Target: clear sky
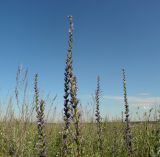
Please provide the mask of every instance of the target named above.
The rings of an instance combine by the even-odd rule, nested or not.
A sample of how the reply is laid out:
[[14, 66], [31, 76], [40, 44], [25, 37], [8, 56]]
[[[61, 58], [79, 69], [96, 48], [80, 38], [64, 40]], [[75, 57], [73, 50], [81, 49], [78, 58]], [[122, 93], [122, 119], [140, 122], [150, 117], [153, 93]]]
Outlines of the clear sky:
[[63, 89], [64, 69], [68, 43], [68, 15], [73, 15], [74, 19], [74, 42], [73, 46], [74, 70], [78, 78], [79, 96], [84, 104], [90, 101], [88, 97], [95, 92], [96, 85], [96, 78], [99, 74], [101, 78], [101, 86], [103, 93], [103, 97], [101, 110], [104, 115], [108, 114], [115, 115], [120, 114], [123, 107], [122, 97], [123, 93], [121, 71], [122, 67], [126, 69], [127, 77], [127, 82], [129, 101], [132, 105], [131, 110], [134, 113], [135, 103], [145, 108], [155, 103], [160, 103], [160, 74], [159, 70], [160, 64], [160, 0], [100, 0], [50, 0], [28, 0], [24, 1], [18, 0], [1, 0], [0, 3], [0, 78], [0, 92], [8, 91], [14, 88], [15, 84], [16, 69], [19, 64], [22, 64], [29, 69], [29, 76], [32, 81], [35, 72], [40, 74], [40, 88], [48, 92], [54, 93], [53, 95], [58, 94], [59, 109], [63, 109]]

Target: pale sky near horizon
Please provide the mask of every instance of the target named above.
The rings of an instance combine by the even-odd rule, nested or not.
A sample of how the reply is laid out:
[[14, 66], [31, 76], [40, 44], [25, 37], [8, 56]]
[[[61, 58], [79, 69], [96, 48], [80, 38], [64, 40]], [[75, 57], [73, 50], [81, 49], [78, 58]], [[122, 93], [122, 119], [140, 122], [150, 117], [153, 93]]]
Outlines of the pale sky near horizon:
[[160, 66], [160, 7], [160, 0], [136, 0], [132, 1], [124, 0], [113, 0], [115, 1], [103, 0], [100, 1], [96, 0], [89, 1], [83, 0], [79, 1], [71, 0], [66, 1], [54, 0], [29, 0], [25, 1], [15, 0], [0, 0], [0, 74], [1, 72], [0, 87], [1, 99], [3, 99], [9, 91], [14, 91], [17, 65], [23, 64], [29, 71], [30, 88], [32, 89], [34, 73], [39, 73], [40, 77], [40, 88], [47, 93], [51, 92], [54, 95], [58, 95], [56, 104], [59, 111], [63, 109], [63, 100], [64, 72], [65, 62], [68, 44], [68, 15], [73, 15], [74, 19], [74, 41], [73, 45], [74, 69], [76, 76], [77, 74], [79, 91], [78, 95], [85, 107], [91, 100], [91, 94], [94, 94], [96, 86], [96, 77], [100, 74], [101, 80], [101, 88], [103, 92], [101, 111], [103, 115], [120, 116], [123, 106], [123, 94], [121, 68], [125, 68], [127, 76], [127, 87], [129, 102], [131, 105], [131, 112], [135, 113], [137, 107], [141, 106], [144, 111], [151, 108], [155, 104], [160, 104], [160, 74], [158, 70]]

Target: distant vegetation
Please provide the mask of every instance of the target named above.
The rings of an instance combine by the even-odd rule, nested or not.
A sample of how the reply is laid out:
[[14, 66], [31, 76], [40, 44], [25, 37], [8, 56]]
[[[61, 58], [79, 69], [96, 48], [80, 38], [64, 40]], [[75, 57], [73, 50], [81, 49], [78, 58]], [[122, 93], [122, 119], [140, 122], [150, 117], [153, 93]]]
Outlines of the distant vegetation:
[[[64, 76], [64, 96], [63, 123], [54, 123], [51, 119], [49, 124], [46, 121], [51, 113], [53, 118], [57, 112], [50, 113], [54, 101], [56, 97], [51, 100], [48, 113], [44, 111], [48, 101], [43, 99], [40, 93], [38, 82], [39, 82], [38, 74], [35, 75], [33, 100], [30, 104], [27, 94], [27, 71], [20, 67], [18, 68], [16, 80], [15, 97], [11, 97], [8, 101], [8, 106], [5, 113], [1, 111], [0, 132], [0, 157], [160, 157], [160, 109], [156, 110], [154, 121], [150, 122], [150, 117], [152, 110], [150, 110], [146, 117], [146, 121], [135, 123], [130, 123], [129, 106], [127, 96], [126, 77], [125, 70], [122, 69], [124, 97], [124, 112], [122, 112], [122, 118], [110, 121], [102, 119], [100, 111], [101, 105], [100, 103], [101, 95], [100, 76], [97, 76], [97, 86], [94, 97], [95, 109], [94, 114], [91, 121], [85, 122], [82, 119], [83, 111], [77, 95], [77, 88], [78, 90], [77, 79], [73, 67], [72, 49], [73, 37], [73, 17], [69, 16], [69, 43]], [[19, 112], [14, 111], [15, 103]]]

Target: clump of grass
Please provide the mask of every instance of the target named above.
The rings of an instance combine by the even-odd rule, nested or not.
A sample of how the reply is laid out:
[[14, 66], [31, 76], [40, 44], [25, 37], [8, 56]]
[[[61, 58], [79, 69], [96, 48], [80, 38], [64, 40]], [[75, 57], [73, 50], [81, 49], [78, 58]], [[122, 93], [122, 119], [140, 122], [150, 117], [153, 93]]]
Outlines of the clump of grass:
[[122, 68], [123, 78], [123, 84], [124, 96], [125, 110], [125, 121], [126, 125], [125, 130], [125, 138], [126, 144], [129, 154], [132, 154], [132, 138], [130, 125], [129, 114], [129, 107], [127, 97], [126, 81], [126, 79], [125, 70], [123, 69]]
[[95, 95], [96, 107], [95, 116], [96, 118], [97, 132], [98, 139], [97, 140], [98, 151], [101, 157], [103, 156], [103, 137], [102, 139], [103, 132], [102, 123], [102, 119], [100, 113], [100, 96], [101, 92], [100, 87], [100, 78], [98, 75], [97, 80], [97, 87]]
[[28, 111], [27, 109], [28, 107], [26, 103], [27, 90], [28, 86], [28, 70], [26, 69], [21, 65], [19, 65], [17, 70], [16, 79], [15, 95], [16, 100], [16, 104], [19, 110], [20, 115], [19, 116], [23, 122], [29, 119], [26, 118], [28, 118], [27, 115], [28, 115], [27, 111]]
[[38, 156], [41, 157], [46, 157], [46, 144], [45, 140], [44, 125], [45, 124], [44, 119], [44, 106], [45, 102], [43, 100], [39, 101], [39, 96], [38, 81], [38, 74], [36, 74], [35, 77], [35, 88], [34, 86], [35, 94], [35, 101], [36, 109], [37, 117], [37, 121], [38, 137], [38, 141], [36, 145], [38, 153]]
[[121, 121], [123, 124], [124, 118], [124, 114], [122, 110], [121, 115]]

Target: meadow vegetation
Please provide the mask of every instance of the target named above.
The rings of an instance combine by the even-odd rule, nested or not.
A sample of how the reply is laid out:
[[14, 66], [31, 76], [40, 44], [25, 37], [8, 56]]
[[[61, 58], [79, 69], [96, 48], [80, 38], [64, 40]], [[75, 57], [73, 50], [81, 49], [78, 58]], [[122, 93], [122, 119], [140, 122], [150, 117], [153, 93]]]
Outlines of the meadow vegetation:
[[[122, 79], [124, 94], [124, 114], [121, 119], [114, 119], [112, 120], [102, 119], [100, 110], [101, 106], [101, 95], [100, 76], [97, 77], [97, 86], [94, 97], [95, 112], [90, 121], [84, 122], [83, 119], [83, 111], [77, 93], [78, 85], [77, 78], [74, 72], [72, 52], [73, 36], [73, 17], [69, 15], [69, 42], [64, 75], [64, 96], [63, 123], [55, 123], [52, 117], [48, 122], [48, 118], [51, 114], [53, 118], [56, 111], [49, 113], [50, 112], [56, 97], [50, 100], [42, 98], [39, 88], [38, 81], [39, 83], [39, 78], [38, 74], [35, 74], [33, 91], [34, 91], [32, 98], [27, 95], [27, 76], [28, 72], [20, 66], [17, 72], [15, 94], [8, 99], [8, 103], [6, 109], [2, 107], [0, 116], [0, 157], [160, 157], [160, 111], [158, 107], [155, 113], [151, 109], [146, 115], [146, 120], [135, 123], [130, 121], [129, 106], [127, 96], [126, 76], [124, 68], [122, 71], [123, 81]], [[156, 114], [155, 119], [151, 121], [150, 116], [151, 114]], [[49, 105], [49, 111], [45, 112], [46, 105]]]

